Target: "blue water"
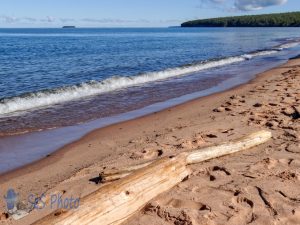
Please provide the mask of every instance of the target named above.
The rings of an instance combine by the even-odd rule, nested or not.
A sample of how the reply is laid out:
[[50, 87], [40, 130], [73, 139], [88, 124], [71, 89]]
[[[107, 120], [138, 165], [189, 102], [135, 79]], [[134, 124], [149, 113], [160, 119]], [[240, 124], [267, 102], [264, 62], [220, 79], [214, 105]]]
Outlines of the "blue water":
[[[275, 55], [288, 58], [289, 54], [285, 54], [299, 43], [300, 28], [137, 28], [117, 29], [0, 29], [0, 117], [1, 131], [17, 129], [19, 125], [24, 128], [43, 127], [48, 128], [58, 126], [67, 122], [74, 123], [111, 115], [124, 112], [155, 103], [208, 88], [232, 77], [234, 73], [220, 73], [222, 69], [226, 70], [231, 66], [260, 58], [268, 62], [279, 60]], [[36, 122], [38, 118], [47, 114], [48, 127], [44, 124]], [[80, 113], [79, 104], [89, 113]]]
[[186, 64], [206, 60], [245, 54], [252, 51], [270, 48], [280, 43], [276, 39], [300, 37], [300, 28], [294, 28], [254, 28], [236, 29], [224, 28], [210, 29], [212, 28], [190, 29], [174, 28], [170, 29], [0, 29], [0, 98], [10, 97], [41, 90], [67, 86], [95, 80], [103, 80], [115, 75], [122, 76], [133, 76], [152, 71], [159, 71], [180, 66]]
[[300, 54], [300, 28], [172, 28], [133, 29], [0, 29], [0, 157], [6, 159], [0, 166], [0, 174], [42, 158], [59, 148], [81, 137], [94, 129], [154, 112], [199, 97], [227, 89], [246, 82], [254, 78], [256, 74], [282, 64], [290, 58]]

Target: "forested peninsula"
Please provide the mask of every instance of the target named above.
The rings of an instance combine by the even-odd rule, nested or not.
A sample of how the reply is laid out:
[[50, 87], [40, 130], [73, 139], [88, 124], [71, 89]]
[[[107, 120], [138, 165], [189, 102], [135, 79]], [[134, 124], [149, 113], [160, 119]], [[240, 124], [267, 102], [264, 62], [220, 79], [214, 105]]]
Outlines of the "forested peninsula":
[[259, 15], [248, 15], [242, 16], [226, 17], [206, 19], [202, 19], [190, 21], [181, 24], [181, 27], [300, 27], [300, 12], [290, 12], [288, 13], [265, 14]]

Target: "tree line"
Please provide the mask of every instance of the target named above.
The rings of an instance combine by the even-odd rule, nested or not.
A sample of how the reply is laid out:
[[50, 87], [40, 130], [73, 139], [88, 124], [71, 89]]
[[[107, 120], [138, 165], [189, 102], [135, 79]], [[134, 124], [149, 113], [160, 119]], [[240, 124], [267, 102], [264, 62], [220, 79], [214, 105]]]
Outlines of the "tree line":
[[266, 14], [260, 15], [247, 15], [243, 16], [225, 17], [220, 18], [204, 19], [189, 21], [182, 24], [181, 23], [181, 27], [300, 27], [300, 12], [291, 12], [287, 13]]

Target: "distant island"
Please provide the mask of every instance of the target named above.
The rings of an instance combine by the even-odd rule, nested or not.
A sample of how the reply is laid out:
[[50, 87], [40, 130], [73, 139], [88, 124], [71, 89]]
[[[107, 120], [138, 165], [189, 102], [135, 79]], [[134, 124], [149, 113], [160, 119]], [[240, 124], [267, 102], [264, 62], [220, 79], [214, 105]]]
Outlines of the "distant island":
[[242, 16], [226, 17], [218, 18], [204, 19], [189, 21], [182, 24], [181, 23], [181, 27], [300, 27], [300, 12], [291, 12], [287, 13], [266, 14], [258, 15], [250, 15]]
[[61, 28], [65, 29], [72, 28], [77, 28], [74, 26], [64, 26]]

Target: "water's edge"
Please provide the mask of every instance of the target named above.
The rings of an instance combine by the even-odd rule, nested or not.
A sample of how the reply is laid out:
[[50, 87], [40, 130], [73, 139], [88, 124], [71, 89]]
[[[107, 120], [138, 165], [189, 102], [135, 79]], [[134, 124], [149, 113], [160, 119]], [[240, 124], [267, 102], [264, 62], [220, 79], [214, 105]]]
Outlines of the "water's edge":
[[281, 65], [287, 62], [287, 60], [278, 60], [280, 61], [273, 62], [268, 65], [253, 72], [251, 76], [248, 75], [243, 77], [234, 77], [223, 82], [211, 88], [201, 91], [175, 98], [166, 101], [153, 104], [137, 110], [135, 110], [117, 115], [94, 120], [86, 123], [37, 132], [28, 133], [14, 136], [7, 136], [0, 139], [0, 153], [3, 159], [7, 159], [0, 166], [0, 174], [2, 174], [42, 159], [51, 153], [81, 138], [94, 130], [122, 122], [134, 119], [178, 105], [185, 103], [192, 100], [217, 93], [222, 92], [240, 85], [245, 84], [256, 78], [257, 75], [261, 73]]

